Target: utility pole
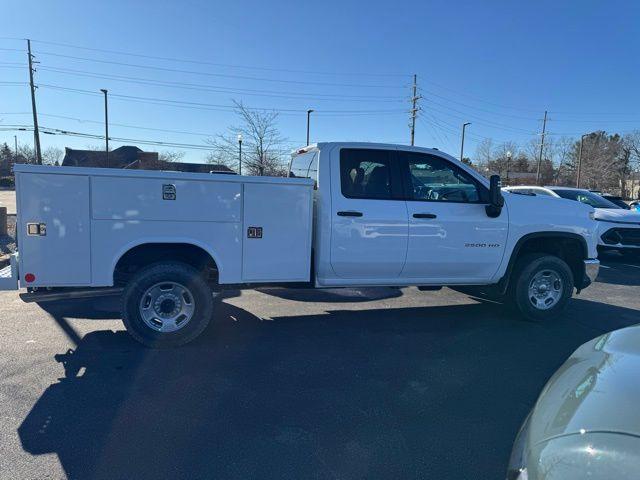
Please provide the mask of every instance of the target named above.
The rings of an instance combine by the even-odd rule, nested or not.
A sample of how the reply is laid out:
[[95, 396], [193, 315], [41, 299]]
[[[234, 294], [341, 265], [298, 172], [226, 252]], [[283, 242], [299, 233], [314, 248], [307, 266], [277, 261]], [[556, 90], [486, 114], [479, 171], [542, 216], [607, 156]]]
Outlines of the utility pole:
[[310, 143], [310, 116], [313, 111], [314, 113], [314, 110], [313, 109], [309, 109], [308, 111], [307, 109], [307, 123], [306, 142], [307, 147]]
[[417, 93], [417, 75], [415, 74], [413, 75], [412, 96], [411, 123], [410, 128], [410, 143], [412, 147], [414, 145], [415, 133], [415, 126], [418, 109], [417, 103], [420, 98]]
[[14, 135], [14, 163], [16, 159], [17, 161], [18, 154], [18, 150], [17, 135]]
[[28, 63], [30, 83], [31, 98], [34, 130], [34, 144], [36, 157], [36, 161], [38, 164], [42, 164], [42, 160], [40, 143], [38, 122], [36, 104], [34, 79], [33, 56], [31, 52], [31, 47], [30, 40], [27, 38], [28, 54]]
[[237, 136], [238, 143], [239, 149], [239, 161], [238, 174], [242, 176], [242, 145], [243, 137], [241, 133], [240, 132]]
[[547, 111], [545, 111], [544, 114], [543, 126], [540, 146], [540, 150], [538, 162], [537, 166], [536, 179], [536, 185], [540, 185], [540, 174], [543, 152], [545, 135], [546, 131], [547, 115]]
[[462, 162], [464, 157], [463, 156], [464, 149], [465, 133], [466, 127], [472, 123], [470, 122], [465, 122], [467, 123], [463, 123], [462, 127], [461, 146], [460, 157], [460, 161]]
[[106, 163], [106, 167], [109, 168], [109, 145], [108, 122], [108, 101], [107, 97], [108, 91], [107, 89], [103, 89], [99, 90], [104, 94], [104, 99], [105, 121], [105, 141]]

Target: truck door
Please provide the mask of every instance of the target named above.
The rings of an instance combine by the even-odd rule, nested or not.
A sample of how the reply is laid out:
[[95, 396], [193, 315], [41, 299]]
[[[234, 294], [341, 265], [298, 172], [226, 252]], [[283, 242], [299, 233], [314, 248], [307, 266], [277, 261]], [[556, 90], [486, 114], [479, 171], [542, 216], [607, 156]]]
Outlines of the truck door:
[[331, 263], [334, 272], [338, 277], [347, 278], [388, 279], [398, 277], [403, 267], [407, 250], [408, 234], [408, 221], [406, 205], [402, 196], [401, 174], [395, 161], [396, 150], [375, 149], [341, 148], [338, 155], [332, 156], [331, 171], [332, 210]]
[[409, 221], [409, 235], [407, 257], [401, 276], [405, 278], [420, 279], [429, 283], [469, 283], [489, 281], [498, 269], [502, 258], [508, 231], [508, 213], [505, 208], [499, 217], [491, 218], [486, 215], [485, 206], [488, 200], [488, 189], [469, 174], [449, 160], [439, 156], [417, 152], [398, 152], [399, 160], [403, 173]]

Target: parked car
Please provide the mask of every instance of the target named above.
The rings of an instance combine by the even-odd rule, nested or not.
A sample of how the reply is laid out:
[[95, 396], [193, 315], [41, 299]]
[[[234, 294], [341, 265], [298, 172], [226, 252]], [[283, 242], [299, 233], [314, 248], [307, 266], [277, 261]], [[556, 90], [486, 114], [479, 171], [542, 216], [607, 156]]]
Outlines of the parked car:
[[577, 349], [552, 377], [543, 389], [535, 405], [521, 427], [514, 444], [507, 473], [507, 480], [549, 480], [553, 479], [574, 480], [602, 480], [639, 478], [640, 472], [640, 384], [638, 380], [640, 369], [640, 326], [632, 326], [603, 335], [586, 343]]
[[319, 288], [414, 285], [429, 290], [443, 286], [488, 286], [500, 295], [508, 295], [526, 318], [541, 320], [552, 318], [562, 310], [574, 291], [587, 287], [598, 273], [596, 225], [591, 207], [576, 203], [562, 209], [555, 208], [557, 199], [532, 199], [521, 195], [502, 196], [499, 176], [487, 180], [470, 167], [437, 150], [384, 144], [356, 143], [320, 143], [295, 151], [289, 169], [296, 178], [284, 178], [169, 172], [16, 165], [19, 251], [7, 275], [0, 274], [0, 288], [28, 287], [22, 299], [34, 301], [122, 290], [123, 322], [133, 337], [148, 346], [181, 345], [200, 335], [214, 313], [213, 291], [230, 286], [237, 288], [276, 283]]
[[630, 203], [630, 209], [634, 209], [638, 211], [640, 211], [640, 200], [637, 200]]
[[515, 193], [540, 196], [562, 198], [582, 202], [595, 208], [595, 218], [598, 222], [598, 248], [599, 252], [612, 250], [635, 259], [640, 255], [640, 212], [636, 210], [626, 210], [597, 194], [588, 190], [568, 187], [549, 186], [545, 187], [533, 186], [513, 186], [502, 189]]
[[607, 194], [602, 194], [601, 196], [612, 203], [613, 203], [621, 208], [628, 210], [630, 210], [630, 205], [626, 202], [625, 202], [623, 198], [619, 196]]

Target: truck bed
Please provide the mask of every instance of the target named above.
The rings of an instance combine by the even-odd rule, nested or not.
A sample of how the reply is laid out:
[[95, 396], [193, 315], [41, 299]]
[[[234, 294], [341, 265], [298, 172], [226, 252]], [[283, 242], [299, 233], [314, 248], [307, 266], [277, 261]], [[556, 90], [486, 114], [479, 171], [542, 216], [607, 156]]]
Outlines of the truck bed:
[[[310, 276], [313, 184], [312, 180], [194, 173], [28, 165], [16, 165], [17, 201], [17, 231], [19, 250], [19, 272], [22, 286], [44, 287], [65, 286], [109, 286], [113, 284], [113, 271], [119, 259], [132, 248], [149, 243], [191, 244], [204, 250], [216, 261], [220, 283], [307, 282]], [[33, 280], [25, 283], [26, 274], [32, 274]]]

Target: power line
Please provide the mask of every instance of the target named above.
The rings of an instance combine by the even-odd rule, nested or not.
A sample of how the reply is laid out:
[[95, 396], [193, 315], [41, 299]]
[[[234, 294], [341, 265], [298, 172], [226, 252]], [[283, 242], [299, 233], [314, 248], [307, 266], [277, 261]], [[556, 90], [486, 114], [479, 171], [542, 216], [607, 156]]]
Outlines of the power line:
[[[153, 97], [146, 97], [130, 95], [116, 94], [110, 94], [110, 98], [122, 99], [128, 101], [136, 101], [144, 103], [149, 103], [161, 105], [165, 105], [184, 106], [188, 108], [192, 108], [221, 109], [220, 111], [235, 111], [236, 109], [233, 105], [213, 104], [201, 102], [194, 102]], [[318, 110], [318, 114], [329, 115], [359, 115], [363, 114], [370, 115], [393, 114], [404, 114], [407, 110], [399, 109], [393, 110]], [[38, 86], [41, 87], [95, 96], [100, 94], [94, 91], [67, 87], [49, 84], [39, 83]], [[251, 107], [246, 110], [259, 111], [271, 111], [285, 113], [306, 113], [306, 109], [281, 109], [261, 107]]]
[[381, 85], [361, 84], [341, 83], [321, 82], [294, 80], [289, 80], [268, 78], [238, 75], [177, 69], [172, 68], [121, 62], [97, 59], [60, 54], [52, 52], [39, 52], [39, 55], [46, 55], [63, 58], [99, 63], [123, 66], [135, 68], [146, 69], [186, 74], [239, 79], [245, 80], [293, 84], [331, 86], [357, 88], [380, 88], [384, 89], [403, 88], [396, 85]]
[[441, 106], [441, 107], [458, 113], [457, 115], [449, 112], [441, 110], [432, 106], [430, 106], [430, 109], [440, 113], [446, 115], [466, 121], [470, 119], [477, 123], [481, 124], [487, 127], [521, 134], [532, 135], [533, 133], [524, 129], [521, 129], [517, 127], [513, 127], [488, 120], [474, 114], [469, 114], [460, 110], [437, 103], [430, 102], [430, 105], [434, 105]]
[[447, 86], [442, 85], [427, 79], [425, 83], [431, 84], [439, 88], [450, 91], [457, 94], [473, 99], [479, 102], [484, 103], [495, 106], [501, 108], [522, 111], [532, 113], [536, 112], [536, 110], [530, 109], [524, 109], [520, 107], [516, 107], [502, 104], [487, 100], [485, 100], [477, 96], [459, 90], [453, 89]]
[[[166, 129], [148, 127], [110, 122], [109, 126], [118, 126], [123, 128], [127, 128], [170, 133], [198, 136], [212, 136], [212, 133], [194, 132], [190, 131]], [[87, 123], [103, 125], [105, 121], [100, 121], [87, 119], [83, 119], [75, 117], [55, 114], [50, 114], [39, 112], [39, 116], [62, 119], [75, 121], [79, 123]], [[27, 112], [0, 112], [0, 115], [31, 115]]]
[[[119, 143], [135, 143], [145, 145], [160, 146], [165, 147], [209, 151], [216, 149], [213, 146], [198, 144], [161, 141], [144, 139], [137, 139], [109, 136], [109, 140]], [[41, 129], [43, 134], [67, 136], [90, 139], [100, 140], [104, 140], [104, 135], [86, 133], [69, 130], [42, 126]], [[14, 124], [16, 125], [0, 125], [0, 131], [33, 131], [33, 127], [29, 125]], [[286, 141], [282, 143], [287, 143], [300, 145], [304, 142]]]
[[471, 109], [487, 113], [493, 114], [497, 116], [504, 117], [519, 119], [528, 120], [538, 120], [533, 117], [527, 117], [516, 115], [506, 114], [494, 111], [473, 106], [465, 103], [450, 99], [441, 95], [431, 92], [426, 91], [426, 95], [431, 95], [449, 102]]
[[243, 69], [305, 74], [324, 75], [337, 76], [335, 75], [352, 76], [393, 77], [404, 77], [409, 78], [410, 74], [390, 73], [356, 72], [336, 72], [316, 71], [293, 69], [253, 66], [221, 63], [181, 58], [159, 56], [114, 50], [94, 48], [64, 43], [39, 40], [34, 40], [35, 43], [57, 46], [82, 50], [150, 59], [191, 64]]
[[242, 89], [213, 85], [194, 83], [176, 82], [137, 77], [109, 74], [104, 74], [82, 70], [53, 67], [40, 67], [41, 70], [49, 71], [57, 73], [78, 75], [93, 78], [105, 79], [137, 84], [176, 88], [188, 90], [208, 91], [219, 93], [233, 93], [247, 95], [297, 99], [325, 100], [336, 101], [334, 100], [347, 101], [369, 101], [374, 100], [382, 102], [401, 102], [404, 97], [398, 96], [351, 95], [310, 93], [286, 93], [270, 90]]

